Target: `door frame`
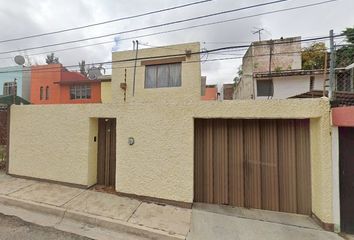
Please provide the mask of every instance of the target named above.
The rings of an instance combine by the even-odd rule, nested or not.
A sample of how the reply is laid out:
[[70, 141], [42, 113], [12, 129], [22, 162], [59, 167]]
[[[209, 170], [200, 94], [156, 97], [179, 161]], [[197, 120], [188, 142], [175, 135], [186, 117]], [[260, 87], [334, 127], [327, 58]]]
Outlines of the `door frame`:
[[[351, 136], [349, 141], [354, 143], [354, 127], [338, 127], [338, 134], [339, 156], [339, 183], [340, 205], [340, 225], [341, 231], [352, 234], [354, 233], [354, 227], [349, 228], [346, 226], [351, 224], [346, 224], [346, 219], [348, 214], [348, 210], [345, 206], [347, 201], [352, 203], [354, 200], [354, 193], [352, 193], [351, 199], [347, 200], [346, 191], [348, 191], [348, 185], [347, 187], [348, 182], [345, 178], [345, 171], [349, 171], [347, 168], [346, 163], [349, 159], [344, 159], [345, 154], [342, 148], [350, 143], [343, 142], [348, 139], [344, 136], [348, 134]], [[354, 222], [354, 215], [349, 213], [352, 217], [351, 222]], [[354, 172], [354, 162], [353, 164], [353, 168], [351, 171]], [[350, 149], [354, 153], [353, 148], [347, 148]], [[354, 207], [352, 207], [352, 214], [354, 211]], [[354, 182], [354, 175], [351, 180]]]

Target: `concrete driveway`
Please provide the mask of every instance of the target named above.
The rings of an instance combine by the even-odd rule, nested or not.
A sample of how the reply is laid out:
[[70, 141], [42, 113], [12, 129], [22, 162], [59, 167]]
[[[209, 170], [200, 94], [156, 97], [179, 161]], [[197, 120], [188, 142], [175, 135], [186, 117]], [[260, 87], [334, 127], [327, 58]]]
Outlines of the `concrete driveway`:
[[309, 240], [344, 240], [336, 234], [322, 230], [310, 217], [293, 214], [280, 213], [258, 210], [253, 210], [223, 206], [219, 206], [203, 204], [196, 204], [192, 210], [191, 229], [189, 234], [187, 240], [249, 240], [283, 240], [296, 240], [300, 239]]

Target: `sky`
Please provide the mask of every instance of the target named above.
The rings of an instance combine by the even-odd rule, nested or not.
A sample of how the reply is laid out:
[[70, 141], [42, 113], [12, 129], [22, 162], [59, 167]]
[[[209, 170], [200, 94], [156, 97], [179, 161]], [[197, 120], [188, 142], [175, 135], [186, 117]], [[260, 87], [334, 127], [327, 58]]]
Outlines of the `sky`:
[[[54, 52], [63, 65], [77, 65], [79, 61], [84, 60], [88, 63], [111, 61], [112, 48], [120, 50], [132, 50], [132, 39], [119, 41], [117, 46], [114, 42], [114, 38], [134, 38], [140, 42], [142, 47], [160, 46], [190, 42], [200, 42], [202, 49], [210, 49], [233, 45], [245, 45], [258, 40], [258, 35], [252, 33], [259, 28], [264, 28], [261, 36], [262, 40], [299, 36], [306, 38], [328, 35], [330, 28], [339, 33], [347, 27], [354, 27], [354, 0], [339, 0], [322, 5], [267, 15], [247, 18], [231, 22], [141, 38], [135, 38], [140, 35], [186, 27], [194, 25], [241, 17], [323, 1], [324, 0], [288, 0], [280, 3], [264, 6], [174, 25], [170, 26], [107, 37], [99, 39], [40, 49], [23, 51], [27, 48], [114, 33], [177, 20], [268, 2], [273, 0], [213, 0], [208, 2], [184, 8], [133, 19], [126, 20], [69, 32], [12, 42], [0, 43], [0, 53], [5, 51], [16, 50], [14, 53], [0, 54], [0, 67], [11, 66], [15, 65], [13, 57], [17, 55], [24, 55], [31, 64], [45, 64], [46, 54], [37, 54], [45, 52]], [[65, 29], [143, 13], [174, 6], [199, 1], [197, 0], [151, 0], [147, 1], [139, 0], [62, 0], [58, 1], [48, 0], [35, 1], [25, 0], [10, 1], [6, 0], [0, 0], [0, 41], [13, 38]], [[202, 61], [202, 75], [207, 76], [207, 84], [219, 84], [232, 82], [238, 71], [244, 50], [201, 56], [205, 59], [226, 58], [232, 57], [237, 59], [212, 61]], [[59, 49], [76, 47], [106, 41], [113, 41], [107, 44], [55, 52]], [[108, 72], [110, 66], [106, 65]]]

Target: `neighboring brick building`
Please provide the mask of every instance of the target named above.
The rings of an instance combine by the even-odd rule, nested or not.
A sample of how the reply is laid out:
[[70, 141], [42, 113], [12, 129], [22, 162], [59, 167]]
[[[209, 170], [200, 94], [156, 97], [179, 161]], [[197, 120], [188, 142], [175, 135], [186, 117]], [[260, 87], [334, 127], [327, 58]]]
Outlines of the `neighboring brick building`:
[[84, 103], [101, 103], [101, 92], [100, 81], [96, 80], [90, 80], [81, 74], [76, 72], [71, 72], [66, 69], [60, 64], [51, 64], [32, 67], [31, 76], [31, 85], [30, 102], [33, 104], [61, 104]]
[[223, 96], [223, 100], [233, 100], [234, 88], [234, 84], [230, 83], [232, 84], [223, 84], [222, 92]]
[[217, 87], [216, 85], [208, 85], [206, 86], [204, 92], [205, 90], [204, 95], [200, 98], [203, 100], [217, 100], [217, 96], [218, 92]]
[[[297, 70], [301, 69], [302, 65], [301, 60], [301, 37], [294, 37], [290, 38], [283, 38], [275, 40], [270, 40], [255, 42], [252, 43], [245, 54], [242, 61], [242, 70], [243, 72], [241, 80], [236, 84], [234, 99], [253, 99], [257, 98], [257, 82], [254, 78], [254, 73], [275, 72]], [[260, 82], [265, 84], [268, 82]]]

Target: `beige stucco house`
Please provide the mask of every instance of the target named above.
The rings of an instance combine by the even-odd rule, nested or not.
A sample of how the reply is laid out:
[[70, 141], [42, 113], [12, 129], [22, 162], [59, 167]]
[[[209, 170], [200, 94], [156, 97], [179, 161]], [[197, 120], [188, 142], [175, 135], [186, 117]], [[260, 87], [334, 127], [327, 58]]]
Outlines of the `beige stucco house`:
[[313, 215], [329, 229], [338, 224], [334, 218], [329, 104], [327, 99], [249, 100], [227, 101], [201, 101], [201, 90], [200, 47], [198, 43], [188, 43], [161, 48], [139, 49], [135, 67], [135, 51], [114, 52], [112, 57], [113, 67], [111, 86], [111, 102], [98, 104], [11, 106], [11, 115], [9, 155], [9, 174], [88, 187], [96, 184], [113, 186], [117, 192], [124, 195], [145, 197], [157, 201], [162, 201], [187, 206], [196, 201], [266, 209], [270, 210]]

